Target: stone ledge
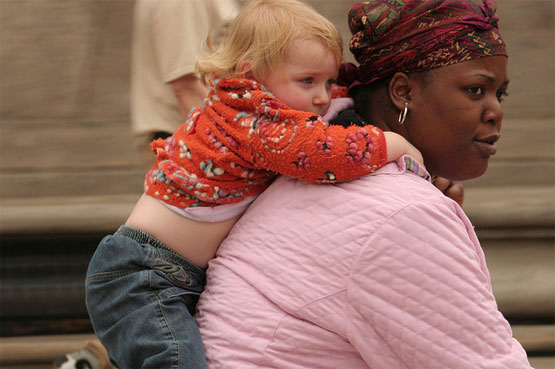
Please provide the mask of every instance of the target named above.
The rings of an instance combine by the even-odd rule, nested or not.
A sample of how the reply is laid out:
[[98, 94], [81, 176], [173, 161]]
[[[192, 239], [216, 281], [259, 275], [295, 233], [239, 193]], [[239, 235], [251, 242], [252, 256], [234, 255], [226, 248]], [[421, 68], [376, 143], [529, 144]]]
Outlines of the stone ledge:
[[495, 229], [499, 228], [518, 229], [552, 229], [555, 225], [555, 189], [551, 186], [508, 186], [504, 187], [474, 187], [465, 189], [465, 200], [463, 207], [466, 213], [477, 229]]
[[[132, 194], [92, 196], [6, 198], [0, 199], [0, 234], [19, 234], [61, 233], [106, 232], [117, 228], [127, 217], [140, 194]], [[555, 221], [555, 192], [552, 186], [529, 186], [525, 187], [500, 187], [495, 189], [478, 187], [466, 189], [466, 196], [464, 206], [465, 211], [479, 232], [494, 234], [498, 231], [521, 235], [528, 233], [532, 237], [553, 237]]]
[[519, 238], [521, 239], [489, 239], [481, 240], [491, 278], [493, 290], [500, 310], [506, 317], [516, 320], [542, 319], [552, 321], [555, 311], [555, 247], [553, 239]]
[[97, 339], [94, 334], [79, 334], [75, 335], [60, 335], [38, 336], [27, 336], [0, 338], [0, 364], [4, 365], [9, 364], [16, 364], [47, 363], [51, 365], [54, 359], [67, 353], [82, 349], [88, 341]]
[[[486, 188], [468, 188], [465, 209], [476, 226], [488, 263], [491, 274], [493, 287], [501, 309], [508, 316], [527, 319], [533, 317], [552, 318], [555, 305], [555, 258], [553, 218], [553, 191], [551, 187], [506, 187], [493, 190]], [[116, 230], [126, 219], [139, 195], [114, 195], [110, 196], [54, 197], [43, 198], [5, 199], [0, 202], [0, 235], [90, 234], [109, 234]]]
[[[8, 368], [6, 365], [14, 365], [9, 368], [24, 368], [16, 365], [31, 364], [46, 364], [50, 365], [54, 359], [69, 352], [76, 351], [83, 348], [87, 342], [97, 339], [91, 334], [74, 335], [33, 336], [27, 337], [10, 337], [0, 339], [0, 364], [4, 368]], [[555, 327], [551, 325], [541, 325], [537, 326], [513, 326], [514, 335], [528, 352], [532, 352], [529, 358], [531, 365], [537, 369], [551, 369], [555, 363], [555, 357], [551, 356], [541, 357], [536, 357], [532, 355], [539, 348], [548, 352], [553, 352], [554, 339], [552, 334], [555, 332]]]
[[45, 198], [5, 199], [0, 202], [0, 234], [48, 234], [89, 233], [108, 233], [113, 231], [127, 219], [139, 195], [116, 195], [112, 196], [54, 197]]

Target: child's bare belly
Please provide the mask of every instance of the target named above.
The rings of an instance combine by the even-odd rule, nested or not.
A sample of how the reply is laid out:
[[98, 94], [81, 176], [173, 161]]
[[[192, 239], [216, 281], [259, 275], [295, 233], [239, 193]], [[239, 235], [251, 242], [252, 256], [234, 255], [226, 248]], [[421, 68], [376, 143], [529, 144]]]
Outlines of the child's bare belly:
[[174, 212], [162, 204], [159, 200], [143, 194], [135, 206], [125, 224], [139, 229], [152, 235], [200, 268], [206, 268], [208, 261], [214, 257], [219, 246], [240, 216], [235, 217], [222, 222], [212, 223], [198, 222], [184, 217]]

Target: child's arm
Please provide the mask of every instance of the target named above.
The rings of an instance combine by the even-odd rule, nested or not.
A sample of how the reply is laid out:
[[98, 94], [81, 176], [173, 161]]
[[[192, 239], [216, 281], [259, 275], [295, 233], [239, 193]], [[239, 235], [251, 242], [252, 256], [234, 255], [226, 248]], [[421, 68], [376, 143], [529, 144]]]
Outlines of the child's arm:
[[213, 109], [214, 117], [221, 116], [227, 118], [213, 120], [222, 128], [212, 131], [219, 142], [231, 142], [230, 149], [243, 160], [234, 160], [234, 165], [249, 169], [263, 169], [290, 176], [308, 182], [340, 182], [353, 179], [371, 173], [384, 165], [388, 160], [386, 139], [382, 131], [371, 125], [342, 127], [325, 123], [320, 116], [311, 113], [289, 109], [270, 94], [261, 90], [251, 90], [246, 93], [228, 92], [224, 88], [218, 92], [218, 98], [213, 100], [206, 107], [208, 112]]
[[413, 157], [422, 164], [424, 164], [423, 157], [419, 150], [415, 147], [402, 136], [396, 133], [387, 131], [383, 132], [385, 137], [387, 150], [387, 162], [393, 161], [404, 155], [409, 155]]
[[[410, 143], [403, 137], [393, 132], [384, 132], [387, 150], [387, 162], [396, 160], [403, 155], [409, 155], [415, 158], [419, 162], [424, 165], [423, 158], [419, 150]], [[339, 97], [332, 100], [327, 112], [322, 118], [323, 121], [327, 123], [337, 118], [338, 114], [346, 110], [354, 107], [354, 102], [352, 98], [348, 97]], [[362, 118], [360, 118], [361, 122]]]

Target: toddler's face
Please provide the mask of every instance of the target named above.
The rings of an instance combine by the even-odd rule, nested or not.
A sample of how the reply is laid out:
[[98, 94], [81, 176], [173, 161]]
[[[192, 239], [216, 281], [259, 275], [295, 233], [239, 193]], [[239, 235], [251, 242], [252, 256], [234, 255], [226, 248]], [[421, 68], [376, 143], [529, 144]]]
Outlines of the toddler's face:
[[318, 40], [304, 39], [298, 39], [290, 47], [281, 72], [275, 72], [259, 81], [280, 100], [292, 109], [312, 112], [323, 116], [329, 107], [331, 97], [331, 87], [337, 75], [338, 64], [334, 55]]

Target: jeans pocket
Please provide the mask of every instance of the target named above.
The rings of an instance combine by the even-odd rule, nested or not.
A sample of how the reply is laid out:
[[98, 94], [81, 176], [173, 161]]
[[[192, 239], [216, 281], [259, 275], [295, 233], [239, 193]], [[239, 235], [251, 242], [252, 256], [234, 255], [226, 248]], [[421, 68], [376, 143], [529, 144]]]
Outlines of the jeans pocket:
[[85, 284], [87, 285], [92, 282], [99, 281], [97, 282], [120, 278], [133, 273], [137, 272], [137, 270], [124, 269], [122, 270], [117, 270], [104, 272], [100, 272], [92, 274], [86, 276]]
[[178, 265], [169, 262], [165, 260], [160, 258], [156, 258], [153, 262], [151, 267], [155, 270], [161, 271], [169, 280], [177, 285], [177, 286], [185, 288], [192, 286], [194, 282], [188, 272], [182, 267]]
[[[125, 274], [118, 278], [107, 279], [119, 272], [108, 272], [91, 275], [87, 287], [87, 304], [95, 332], [107, 349], [112, 359], [122, 368], [206, 368], [202, 343], [198, 329], [192, 315], [198, 294], [192, 293], [169, 280], [166, 273], [151, 267], [151, 269]], [[171, 274], [177, 272], [165, 265], [162, 269]]]

